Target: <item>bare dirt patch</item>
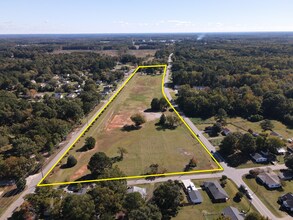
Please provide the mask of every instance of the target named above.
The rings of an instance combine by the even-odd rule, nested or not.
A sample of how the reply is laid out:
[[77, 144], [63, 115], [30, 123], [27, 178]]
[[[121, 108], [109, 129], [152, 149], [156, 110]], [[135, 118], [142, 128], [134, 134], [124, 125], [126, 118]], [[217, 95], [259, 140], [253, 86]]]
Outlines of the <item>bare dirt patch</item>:
[[106, 131], [110, 131], [117, 128], [121, 128], [125, 125], [128, 124], [132, 124], [131, 120], [130, 119], [130, 115], [126, 113], [122, 114], [118, 114], [114, 116], [110, 123], [109, 122], [106, 128]]
[[74, 173], [70, 178], [71, 182], [73, 180], [79, 179], [78, 178], [82, 177], [87, 170], [87, 166], [86, 164], [84, 165], [79, 169], [75, 172]]
[[152, 121], [156, 120], [160, 118], [162, 113], [158, 112], [143, 112], [143, 114], [145, 117], [147, 121]]

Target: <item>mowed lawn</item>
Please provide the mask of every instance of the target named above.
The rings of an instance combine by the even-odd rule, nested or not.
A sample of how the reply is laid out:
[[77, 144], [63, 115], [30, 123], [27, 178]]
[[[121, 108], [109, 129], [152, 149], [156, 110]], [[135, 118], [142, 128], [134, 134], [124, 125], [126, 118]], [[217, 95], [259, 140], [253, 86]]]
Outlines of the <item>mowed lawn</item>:
[[[149, 106], [153, 97], [162, 98], [162, 94], [161, 87], [162, 75], [157, 75], [153, 76], [147, 75], [142, 75], [138, 72], [128, 83], [113, 102], [109, 106], [84, 135], [69, 152], [70, 155], [74, 155], [78, 161], [77, 165], [71, 168], [61, 169], [60, 166], [66, 163], [67, 157], [63, 158], [61, 162], [46, 179], [50, 182], [73, 181], [78, 179], [89, 173], [87, 169], [87, 165], [90, 159], [93, 154], [100, 151], [104, 152], [110, 157], [119, 156], [118, 152], [118, 147], [124, 147], [128, 152], [124, 157], [123, 161], [115, 163], [127, 176], [146, 174], [148, 167], [152, 164], [159, 164], [159, 171], [172, 172], [182, 172], [190, 159], [194, 157], [198, 164], [195, 170], [210, 169], [218, 167], [204, 149], [191, 134], [183, 124], [172, 130], [168, 129], [163, 129], [155, 124], [160, 120], [161, 112], [144, 112], [151, 107]], [[122, 127], [127, 124], [132, 124], [130, 116], [136, 113], [140, 113], [145, 116], [146, 122], [139, 130], [123, 131]], [[92, 135], [97, 141], [95, 148], [89, 151], [83, 152], [77, 152], [84, 144], [85, 138]], [[168, 110], [165, 114], [176, 114]]]
[[[226, 127], [232, 131], [233, 132], [241, 132], [243, 133], [248, 132], [249, 129], [251, 129], [255, 132], [260, 133], [264, 132], [263, 131], [260, 125], [261, 122], [252, 122], [240, 117], [237, 117], [233, 118], [227, 118], [226, 121], [229, 124]], [[293, 129], [288, 127], [282, 123], [278, 121], [274, 120], [271, 120], [274, 126], [273, 131], [274, 131], [280, 134], [284, 139], [293, 138]], [[208, 126], [212, 126], [216, 121], [215, 117], [212, 117], [207, 119], [195, 118], [191, 118], [192, 122], [201, 130], [205, 130], [203, 129]], [[270, 134], [270, 131], [266, 133]]]
[[283, 217], [287, 215], [286, 212], [279, 210], [280, 206], [277, 202], [279, 197], [286, 193], [293, 192], [293, 186], [292, 181], [286, 181], [286, 186], [283, 187], [283, 191], [278, 189], [274, 190], [267, 190], [264, 186], [260, 184], [254, 179], [248, 179], [245, 177], [242, 178], [249, 187], [267, 207], [274, 214], [278, 217]]
[[[203, 200], [202, 204], [191, 205], [185, 206], [181, 208], [178, 214], [174, 219], [179, 220], [192, 219], [203, 220], [210, 219], [214, 219], [218, 218], [221, 214], [224, 208], [229, 207], [227, 206], [232, 206], [236, 208], [240, 211], [242, 210], [246, 212], [257, 212], [253, 206], [251, 206], [249, 200], [245, 197], [242, 198], [240, 202], [235, 202], [233, 199], [238, 190], [236, 186], [232, 181], [228, 179], [226, 185], [223, 189], [226, 191], [230, 198], [226, 203], [212, 203], [212, 202], [206, 192], [201, 189], [198, 189], [201, 193]], [[192, 180], [197, 188], [205, 181], [209, 180]]]

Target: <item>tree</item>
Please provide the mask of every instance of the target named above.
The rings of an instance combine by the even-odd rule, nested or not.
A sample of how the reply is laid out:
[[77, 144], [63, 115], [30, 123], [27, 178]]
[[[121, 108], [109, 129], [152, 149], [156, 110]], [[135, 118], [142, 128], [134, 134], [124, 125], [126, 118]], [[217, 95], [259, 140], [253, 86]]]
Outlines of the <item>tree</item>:
[[33, 208], [34, 209], [32, 209], [36, 216], [36, 219], [40, 219], [44, 216], [44, 212], [45, 212], [49, 213], [51, 218], [54, 219], [60, 219], [60, 215], [62, 206], [62, 200], [66, 197], [66, 193], [62, 190], [58, 189], [55, 189], [51, 187], [37, 187], [34, 193], [32, 194], [28, 194], [25, 199]]
[[281, 148], [285, 145], [284, 141], [277, 137], [270, 137], [266, 139], [265, 146], [271, 153], [277, 153], [277, 150]]
[[270, 130], [271, 130], [275, 127], [274, 126], [273, 124], [270, 120], [266, 119], [260, 123], [261, 128], [265, 131]]
[[169, 127], [174, 128], [178, 126], [180, 121], [178, 117], [175, 115], [167, 115], [166, 118], [166, 123]]
[[119, 147], [118, 148], [118, 152], [120, 155], [120, 159], [123, 160], [124, 156], [124, 154], [128, 153], [128, 152], [125, 148]]
[[239, 148], [238, 144], [240, 139], [242, 136], [242, 134], [238, 132], [233, 132], [235, 133], [229, 133], [222, 141], [220, 145], [220, 150], [226, 154], [228, 155], [232, 154]]
[[22, 156], [28, 157], [32, 155], [32, 154], [37, 152], [38, 151], [38, 147], [37, 147], [36, 143], [29, 138], [25, 137], [22, 137], [15, 139], [12, 144], [15, 151], [17, 155]]
[[11, 156], [13, 157], [10, 157], [0, 163], [1, 172], [0, 173], [0, 178], [4, 178], [2, 177], [9, 178], [13, 178], [18, 179], [22, 177], [30, 171], [33, 171], [36, 166], [35, 159], [28, 159], [24, 157], [17, 157]]
[[189, 164], [189, 167], [193, 168], [197, 166], [197, 162], [195, 158], [193, 156], [190, 160], [188, 166]]
[[250, 213], [247, 215], [246, 215], [244, 219], [247, 220], [268, 220], [268, 218], [262, 216], [257, 213], [253, 212], [251, 213]]
[[130, 220], [160, 220], [162, 219], [162, 215], [159, 209], [156, 205], [149, 203], [147, 205], [143, 206], [138, 209], [132, 210], [129, 214], [128, 216]]
[[239, 191], [239, 192], [236, 193], [236, 197], [240, 200], [243, 198], [244, 194], [243, 193]]
[[159, 124], [161, 125], [165, 125], [167, 119], [166, 118], [165, 114], [162, 114], [160, 117]]
[[214, 220], [231, 220], [231, 218], [223, 215], [221, 215]]
[[[127, 189], [127, 181], [125, 180], [116, 180], [114, 181], [102, 181], [97, 183], [98, 185], [102, 187], [106, 187], [114, 191], [117, 195], [121, 196], [121, 200], [125, 196]], [[102, 178], [107, 179], [110, 178], [123, 177], [126, 175], [117, 167], [119, 166], [114, 166], [114, 167], [106, 169], [104, 173], [99, 177]]]
[[216, 119], [221, 123], [225, 122], [225, 120], [227, 117], [227, 112], [222, 108], [221, 107], [218, 111], [217, 116], [216, 114]]
[[93, 201], [91, 196], [87, 194], [83, 195], [74, 195], [70, 194], [63, 200], [62, 205], [62, 211], [63, 219], [72, 220], [80, 219], [87, 220], [93, 219], [95, 212], [95, 206], [94, 201]]
[[157, 98], [153, 98], [151, 102], [151, 110], [154, 111], [159, 111], [160, 109], [160, 100]]
[[95, 138], [91, 137], [87, 137], [85, 140], [85, 144], [84, 148], [87, 150], [93, 149], [96, 143], [96, 142]]
[[106, 168], [110, 168], [112, 167], [112, 163], [111, 158], [110, 158], [103, 152], [99, 152], [97, 153], [96, 153], [91, 157], [87, 167], [89, 167], [88, 168], [94, 176], [99, 176], [99, 175], [103, 174]]
[[212, 126], [212, 130], [213, 134], [217, 136], [222, 130], [222, 124], [218, 122], [216, 123]]
[[138, 114], [135, 114], [131, 116], [131, 120], [134, 122], [136, 127], [138, 127], [144, 123], [146, 122], [145, 118], [142, 114], [136, 113]]
[[256, 151], [256, 141], [252, 134], [248, 133], [245, 134], [240, 138], [239, 143], [239, 148], [241, 151], [243, 153], [247, 155]]
[[222, 187], [225, 187], [227, 183], [227, 179], [220, 179], [220, 183]]
[[165, 111], [168, 106], [168, 103], [164, 97], [163, 97], [159, 99], [157, 98], [153, 98], [151, 102], [151, 107], [152, 111]]
[[9, 141], [7, 137], [6, 136], [2, 136], [0, 133], [0, 150], [1, 148], [1, 147], [5, 146], [10, 143], [9, 142]]
[[139, 192], [135, 192], [131, 193], [128, 193], [125, 198], [124, 200], [123, 207], [129, 212], [133, 210], [138, 209], [145, 205], [145, 200], [144, 200]]
[[285, 164], [288, 168], [289, 169], [293, 170], [293, 155], [291, 155], [285, 158]]
[[17, 180], [16, 183], [17, 188], [19, 191], [23, 191], [25, 189], [26, 183], [26, 179], [25, 178], [21, 178]]
[[105, 214], [109, 214], [113, 216], [115, 214], [122, 208], [122, 201], [121, 197], [112, 190], [110, 188], [106, 187], [97, 186], [92, 190], [89, 193], [92, 197], [94, 201], [96, 214], [101, 216], [102, 218]]
[[168, 103], [164, 97], [162, 97], [161, 99], [160, 97], [159, 104], [159, 110], [164, 111], [165, 111], [168, 106]]
[[180, 188], [177, 183], [170, 180], [169, 181], [162, 184], [157, 188], [154, 191], [152, 200], [159, 208], [160, 209], [163, 216], [163, 219], [169, 219], [170, 217], [174, 217], [177, 215], [181, 201], [183, 200], [183, 196], [181, 193]]
[[77, 160], [73, 155], [69, 155], [68, 159], [67, 160], [67, 166], [68, 168], [73, 167], [77, 164]]

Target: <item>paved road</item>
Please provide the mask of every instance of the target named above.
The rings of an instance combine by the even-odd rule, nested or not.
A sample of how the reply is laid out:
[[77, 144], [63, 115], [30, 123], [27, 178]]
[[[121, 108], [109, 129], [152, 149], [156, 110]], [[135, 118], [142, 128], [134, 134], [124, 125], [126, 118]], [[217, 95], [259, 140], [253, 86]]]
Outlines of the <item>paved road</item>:
[[[242, 176], [248, 173], [251, 168], [243, 169], [236, 169], [228, 166], [224, 161], [220, 163], [224, 169], [223, 173], [200, 174], [202, 175], [197, 174], [182, 176], [177, 176], [155, 179], [154, 182], [168, 181], [166, 180], [170, 179], [174, 180], [191, 179], [214, 178], [222, 175], [226, 175], [226, 176], [234, 181], [238, 187], [242, 185], [246, 186], [253, 196], [254, 197], [251, 201], [252, 205], [263, 215], [268, 217], [273, 220], [281, 219], [284, 220], [291, 219], [291, 217], [289, 216], [282, 218], [277, 218], [261, 201], [252, 191], [245, 183], [242, 179]], [[207, 138], [203, 136], [198, 128], [193, 124], [189, 118], [185, 116], [183, 112], [178, 109], [180, 114], [188, 125], [192, 129], [194, 133], [199, 135], [199, 138], [209, 151], [216, 151], [215, 147], [211, 144]], [[172, 54], [170, 54], [168, 60], [168, 65], [165, 78], [165, 86], [169, 82], [170, 72], [172, 65]], [[275, 170], [286, 169], [285, 165], [274, 165], [270, 166], [265, 166], [261, 168], [267, 167], [272, 168], [270, 169]], [[169, 91], [169, 87], [165, 87], [164, 90], [167, 97], [173, 105], [172, 98]], [[142, 183], [147, 183], [151, 181], [136, 180]], [[130, 180], [132, 181], [128, 181], [129, 184], [135, 184], [135, 180]]]
[[[42, 178], [42, 173], [37, 173], [37, 174], [27, 177], [27, 187], [21, 194], [18, 199], [13, 202], [3, 214], [0, 219], [6, 219], [10, 217], [13, 213], [14, 210], [18, 207], [24, 202], [24, 198], [26, 195], [34, 192], [36, 188], [36, 186]], [[71, 137], [69, 141], [58, 154], [55, 155], [51, 160], [43, 169], [43, 174], [46, 174], [50, 169], [59, 159], [63, 154], [72, 144], [75, 140], [83, 131], [87, 126], [89, 124], [85, 123], [79, 130], [72, 133], [71, 132]], [[90, 122], [96, 117], [100, 110], [101, 109], [106, 105], [108, 101], [103, 101], [104, 105], [99, 109], [96, 112], [88, 121], [89, 122]], [[128, 72], [131, 73], [134, 71], [133, 69]], [[118, 90], [119, 86], [117, 86]], [[114, 94], [116, 91], [112, 93]]]

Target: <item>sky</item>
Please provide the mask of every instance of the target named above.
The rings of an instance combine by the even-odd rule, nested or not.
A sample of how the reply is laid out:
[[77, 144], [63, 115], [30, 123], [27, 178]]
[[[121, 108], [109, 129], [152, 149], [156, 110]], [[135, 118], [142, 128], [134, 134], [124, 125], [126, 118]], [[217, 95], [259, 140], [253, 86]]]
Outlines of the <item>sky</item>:
[[0, 5], [0, 34], [56, 34], [79, 33], [163, 33], [186, 32], [245, 32], [268, 31], [293, 31], [293, 0], [182, 0], [70, 0], [1, 0]]

